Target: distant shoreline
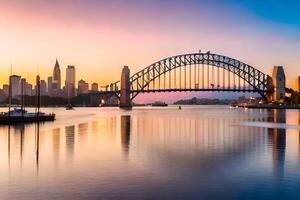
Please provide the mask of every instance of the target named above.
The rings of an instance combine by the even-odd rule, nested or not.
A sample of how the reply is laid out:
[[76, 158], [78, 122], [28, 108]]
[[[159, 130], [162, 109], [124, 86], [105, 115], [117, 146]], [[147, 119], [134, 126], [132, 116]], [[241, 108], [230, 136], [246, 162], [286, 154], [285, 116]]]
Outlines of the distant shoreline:
[[298, 105], [243, 105], [245, 106], [239, 105], [231, 105], [234, 106], [242, 108], [246, 108], [259, 109], [300, 109], [300, 106]]

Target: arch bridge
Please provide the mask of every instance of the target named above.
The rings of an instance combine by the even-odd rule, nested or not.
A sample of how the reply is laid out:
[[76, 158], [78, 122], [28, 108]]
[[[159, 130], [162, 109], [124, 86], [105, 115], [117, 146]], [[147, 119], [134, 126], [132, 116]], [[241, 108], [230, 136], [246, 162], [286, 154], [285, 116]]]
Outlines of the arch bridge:
[[274, 89], [272, 81], [272, 77], [245, 63], [229, 57], [208, 52], [204, 53], [197, 53], [178, 55], [166, 58], [156, 62], [150, 65], [136, 73], [130, 76], [130, 71], [128, 67], [124, 66], [121, 76], [121, 80], [108, 85], [106, 92], [114, 95], [118, 97], [120, 101], [120, 107], [131, 107], [132, 100], [140, 93], [159, 92], [171, 92], [194, 91], [215, 91], [219, 92], [223, 91], [238, 92], [254, 92], [260, 94], [266, 101], [273, 93]]

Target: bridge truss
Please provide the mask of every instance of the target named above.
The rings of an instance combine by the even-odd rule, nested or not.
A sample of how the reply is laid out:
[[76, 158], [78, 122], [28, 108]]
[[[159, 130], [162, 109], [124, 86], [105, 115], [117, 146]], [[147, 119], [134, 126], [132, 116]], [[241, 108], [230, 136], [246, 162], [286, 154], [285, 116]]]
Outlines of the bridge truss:
[[[251, 66], [235, 59], [226, 56], [210, 53], [211, 52], [203, 53], [198, 53], [179, 55], [166, 58], [154, 63], [134, 74], [130, 78], [130, 84], [131, 100], [141, 93], [154, 92], [171, 92], [175, 91], [179, 92], [184, 91], [220, 91], [243, 92], [258, 92], [262, 97], [266, 98], [268, 94], [273, 91], [272, 83], [272, 79], [270, 76]], [[120, 95], [118, 88], [120, 88], [120, 81], [110, 84], [110, 90], [115, 91], [117, 95]]]

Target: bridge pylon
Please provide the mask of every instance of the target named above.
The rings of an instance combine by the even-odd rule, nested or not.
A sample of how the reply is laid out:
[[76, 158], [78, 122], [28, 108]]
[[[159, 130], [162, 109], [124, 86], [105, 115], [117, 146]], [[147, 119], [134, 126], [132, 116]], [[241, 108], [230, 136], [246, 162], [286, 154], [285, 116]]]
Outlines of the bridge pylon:
[[132, 107], [131, 96], [130, 98], [131, 93], [130, 88], [130, 70], [128, 66], [124, 66], [122, 70], [121, 77], [121, 83], [120, 81], [121, 86], [120, 91], [120, 102], [119, 107], [122, 108], [130, 108]]
[[284, 101], [285, 96], [286, 80], [284, 70], [282, 66], [274, 66], [272, 75], [274, 91], [273, 96], [273, 101], [280, 101], [280, 100]]

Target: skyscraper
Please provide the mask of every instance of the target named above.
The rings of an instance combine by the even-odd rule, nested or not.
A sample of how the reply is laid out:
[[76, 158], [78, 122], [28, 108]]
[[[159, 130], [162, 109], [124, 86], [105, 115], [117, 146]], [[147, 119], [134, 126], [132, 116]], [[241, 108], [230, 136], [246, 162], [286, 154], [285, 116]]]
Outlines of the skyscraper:
[[75, 96], [75, 86], [76, 76], [75, 67], [71, 65], [68, 65], [66, 69], [66, 75], [65, 88], [67, 97], [71, 97], [70, 98]]
[[11, 94], [12, 98], [14, 98], [20, 95], [21, 95], [21, 77], [17, 75], [13, 75], [9, 78], [11, 78]]
[[59, 64], [57, 58], [56, 61], [53, 72], [52, 83], [52, 88], [53, 92], [56, 91], [60, 90], [61, 88], [61, 73]]
[[40, 80], [40, 95], [43, 96], [47, 95], [47, 84], [45, 80]]
[[31, 83], [30, 85], [28, 82], [25, 82], [24, 89], [24, 94], [30, 96], [32, 96], [33, 95], [32, 88], [33, 87]]

